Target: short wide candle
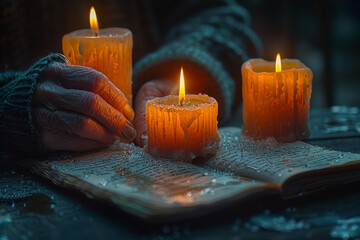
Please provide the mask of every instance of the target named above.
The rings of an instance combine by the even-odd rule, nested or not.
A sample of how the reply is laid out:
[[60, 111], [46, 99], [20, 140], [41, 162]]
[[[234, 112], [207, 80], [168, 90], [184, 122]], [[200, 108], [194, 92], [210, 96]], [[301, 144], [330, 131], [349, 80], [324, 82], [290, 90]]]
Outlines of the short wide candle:
[[217, 128], [218, 102], [215, 99], [206, 95], [194, 95], [186, 94], [186, 100], [179, 106], [179, 96], [169, 96], [161, 98], [156, 98], [151, 100], [146, 103], [146, 119], [148, 135], [147, 149], [152, 155], [177, 159], [190, 160], [198, 156], [204, 157], [215, 154], [217, 149], [220, 138]]
[[[64, 35], [62, 42], [63, 52], [70, 62], [71, 64], [76, 65], [88, 66], [106, 75], [113, 84], [123, 92], [131, 104], [132, 102], [132, 96], [131, 91], [132, 83], [131, 79], [132, 71], [132, 51], [133, 43], [132, 34], [129, 29], [119, 28], [107, 28], [105, 29], [86, 29], [80, 30]], [[93, 19], [90, 18], [91, 25]]]
[[284, 59], [282, 62], [282, 70], [275, 72], [275, 62], [271, 62], [260, 59], [251, 59], [243, 64], [242, 69], [243, 116], [244, 123], [242, 129], [243, 135], [258, 139], [263, 139], [269, 137], [273, 137], [277, 140], [283, 142], [289, 142], [309, 136], [310, 132], [307, 125], [309, 114], [311, 92], [312, 90], [312, 80], [313, 76], [312, 71], [299, 61], [292, 59]]

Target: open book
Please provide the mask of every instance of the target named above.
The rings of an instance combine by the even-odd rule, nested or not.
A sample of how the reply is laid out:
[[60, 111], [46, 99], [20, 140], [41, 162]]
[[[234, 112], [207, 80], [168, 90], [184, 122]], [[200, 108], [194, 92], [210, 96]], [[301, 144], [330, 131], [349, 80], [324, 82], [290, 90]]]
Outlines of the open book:
[[220, 128], [221, 142], [217, 155], [207, 159], [195, 159], [192, 163], [156, 158], [148, 154], [142, 149], [131, 144], [117, 143], [109, 149], [98, 152], [62, 156], [56, 159], [51, 159], [41, 162], [32, 162], [28, 163], [33, 171], [49, 179], [56, 184], [79, 190], [89, 197], [109, 202], [123, 210], [139, 217], [152, 221], [160, 221], [168, 219], [181, 219], [200, 215], [253, 198], [270, 194], [279, 194], [284, 198], [300, 196], [304, 193], [321, 189], [326, 187], [360, 180], [360, 154], [339, 152], [314, 146], [300, 141], [293, 143], [281, 144], [269, 139], [262, 141], [255, 141], [242, 137], [240, 128]]

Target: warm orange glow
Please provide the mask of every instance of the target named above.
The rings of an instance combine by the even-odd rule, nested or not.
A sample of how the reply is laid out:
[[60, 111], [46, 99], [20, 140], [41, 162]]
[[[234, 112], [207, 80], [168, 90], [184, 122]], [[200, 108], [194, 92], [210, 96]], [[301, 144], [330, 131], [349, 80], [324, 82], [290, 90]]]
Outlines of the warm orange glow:
[[179, 104], [182, 105], [185, 100], [185, 87], [184, 78], [183, 69], [181, 66], [180, 79], [179, 95]]
[[94, 7], [92, 5], [90, 12], [90, 26], [92, 31], [95, 35], [96, 36], [100, 35], [99, 34], [99, 30], [96, 14]]
[[276, 59], [276, 72], [281, 72], [282, 71], [281, 60], [280, 54], [278, 52]]

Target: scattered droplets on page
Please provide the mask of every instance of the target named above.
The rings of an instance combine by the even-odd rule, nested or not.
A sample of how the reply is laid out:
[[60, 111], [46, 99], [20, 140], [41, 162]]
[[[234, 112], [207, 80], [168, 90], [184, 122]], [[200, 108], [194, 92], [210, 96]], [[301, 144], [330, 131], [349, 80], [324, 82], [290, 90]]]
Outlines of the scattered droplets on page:
[[[339, 164], [345, 162], [352, 154], [341, 157], [338, 152], [325, 150], [327, 155], [322, 156], [324, 149], [311, 146], [299, 142], [292, 144], [279, 144], [273, 139], [257, 141], [243, 137], [239, 131], [221, 131], [221, 145], [217, 155], [207, 159], [195, 159], [192, 165], [186, 162], [154, 157], [135, 145], [118, 142], [112, 147], [113, 152], [105, 149], [103, 153], [91, 155], [77, 155], [76, 161], [71, 161], [75, 156], [64, 159], [59, 159], [59, 163], [48, 161], [49, 168], [61, 171], [68, 169], [70, 173], [82, 179], [82, 180], [118, 193], [125, 193], [137, 200], [140, 193], [147, 199], [163, 206], [167, 204], [170, 210], [171, 205], [177, 206], [182, 202], [193, 206], [199, 203], [213, 201], [215, 193], [217, 198], [239, 192], [249, 187], [262, 186], [263, 182], [248, 178], [272, 177], [279, 181], [297, 173], [311, 167], [307, 162], [310, 156], [319, 157], [320, 160], [311, 162], [312, 168], [318, 168], [323, 167], [331, 161], [339, 160]], [[249, 222], [247, 228], [251, 231], [257, 231], [261, 226]], [[239, 175], [243, 176], [240, 181]]]
[[204, 188], [206, 189], [202, 189], [200, 193], [202, 195], [204, 195], [209, 194], [214, 195], [214, 190], [213, 190], [210, 188]]
[[104, 179], [100, 179], [99, 182], [100, 185], [105, 186], [106, 186], [107, 182], [108, 181]]
[[59, 165], [56, 161], [54, 161], [51, 166], [51, 169], [56, 170], [58, 169]]
[[[280, 143], [271, 138], [263, 140], [255, 140], [242, 136], [240, 132], [230, 128], [221, 131], [221, 137], [220, 150], [217, 156], [206, 163], [206, 166], [218, 169], [217, 171], [230, 172], [236, 175], [241, 175], [249, 177], [266, 177], [267, 180], [274, 176], [285, 180], [288, 177], [301, 172], [306, 171], [306, 169], [320, 169], [331, 165], [335, 165], [343, 164], [347, 158], [346, 153], [342, 153], [321, 147], [316, 147], [302, 142], [288, 143]], [[312, 160], [312, 165], [308, 164], [309, 158]]]

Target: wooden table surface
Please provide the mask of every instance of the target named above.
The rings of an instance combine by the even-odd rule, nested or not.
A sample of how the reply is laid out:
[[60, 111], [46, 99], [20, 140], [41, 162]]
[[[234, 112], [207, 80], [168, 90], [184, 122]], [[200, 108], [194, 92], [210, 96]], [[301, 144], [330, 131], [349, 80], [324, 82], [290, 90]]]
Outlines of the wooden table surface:
[[[136, 238], [145, 239], [287, 239], [325, 239], [330, 238], [347, 239], [352, 237], [360, 239], [360, 182], [349, 185], [343, 185], [312, 194], [305, 194], [297, 199], [285, 201], [276, 197], [269, 197], [260, 199], [200, 218], [175, 223], [159, 224], [153, 224], [145, 222], [116, 209], [104, 203], [88, 199], [80, 193], [60, 188], [22, 168], [13, 163], [15, 159], [9, 159], [3, 156], [0, 167], [0, 240], [15, 239], [78, 239], [82, 238], [95, 239], [132, 239]], [[335, 107], [328, 109], [316, 109], [311, 111], [309, 124], [312, 134], [308, 141], [315, 144], [338, 150], [355, 152], [360, 153], [360, 109], [355, 107]], [[226, 126], [241, 126], [241, 111], [239, 110]]]

